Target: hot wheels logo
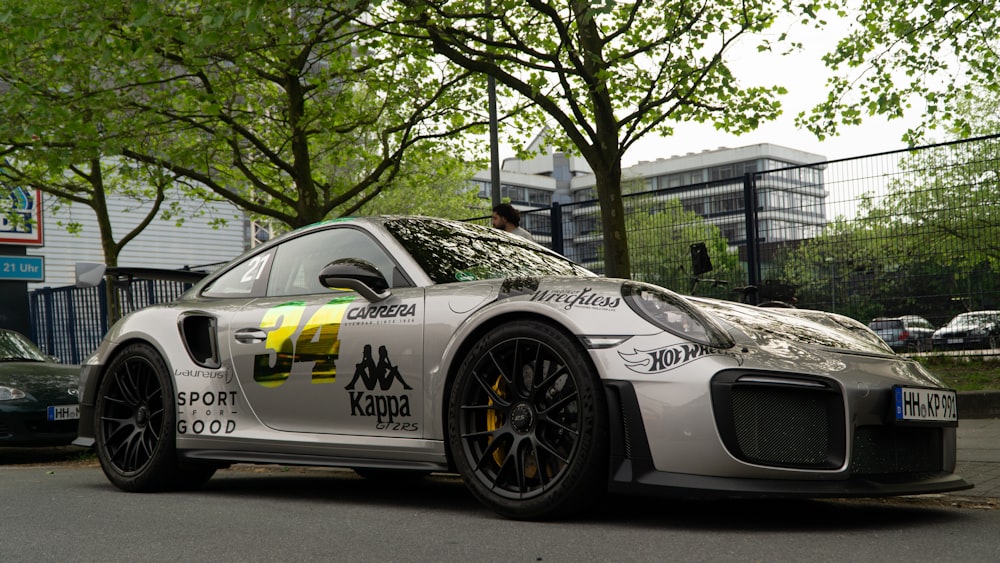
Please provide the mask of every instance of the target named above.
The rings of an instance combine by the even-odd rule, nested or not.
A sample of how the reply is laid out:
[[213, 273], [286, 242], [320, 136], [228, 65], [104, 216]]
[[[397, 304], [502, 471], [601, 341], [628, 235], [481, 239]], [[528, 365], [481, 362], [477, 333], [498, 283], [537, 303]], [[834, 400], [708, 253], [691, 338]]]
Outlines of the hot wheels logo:
[[644, 351], [636, 350], [631, 354], [618, 352], [619, 356], [626, 362], [626, 367], [634, 372], [644, 374], [653, 374], [662, 373], [674, 369], [704, 356], [714, 354], [714, 350], [707, 346], [687, 343], [683, 343], [652, 350]]

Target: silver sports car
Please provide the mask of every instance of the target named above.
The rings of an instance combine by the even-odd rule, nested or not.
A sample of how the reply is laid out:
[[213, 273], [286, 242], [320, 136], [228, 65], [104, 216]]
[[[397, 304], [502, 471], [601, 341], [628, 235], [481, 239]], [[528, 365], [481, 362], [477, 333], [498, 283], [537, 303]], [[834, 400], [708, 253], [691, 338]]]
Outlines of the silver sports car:
[[849, 318], [811, 310], [761, 308], [730, 302], [684, 297], [652, 284], [599, 277], [549, 250], [494, 229], [423, 217], [379, 217], [323, 222], [285, 235], [250, 251], [201, 281], [175, 303], [138, 310], [117, 323], [82, 368], [79, 445], [95, 446], [105, 474], [116, 486], [133, 492], [200, 486], [219, 468], [235, 463], [326, 465], [352, 468], [365, 477], [387, 478], [456, 471], [479, 500], [505, 517], [530, 519], [554, 517], [578, 510], [604, 492], [704, 497], [863, 497], [956, 491], [972, 486], [955, 473], [957, 397], [917, 363], [895, 355], [873, 331]]

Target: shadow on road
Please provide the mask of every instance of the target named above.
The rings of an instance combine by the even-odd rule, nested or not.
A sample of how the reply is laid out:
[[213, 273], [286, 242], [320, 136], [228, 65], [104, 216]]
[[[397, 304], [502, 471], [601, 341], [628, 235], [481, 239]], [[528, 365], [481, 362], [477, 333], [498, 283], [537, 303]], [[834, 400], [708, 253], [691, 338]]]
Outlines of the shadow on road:
[[[614, 495], [601, 498], [589, 513], [570, 516], [569, 520], [578, 525], [620, 525], [626, 528], [644, 527], [657, 528], [754, 531], [811, 532], [826, 530], [855, 530], [896, 529], [900, 526], [938, 525], [963, 518], [963, 512], [948, 504], [947, 497], [937, 496], [882, 499], [677, 501]], [[466, 517], [494, 520], [503, 519], [476, 502], [457, 476], [438, 473], [423, 479], [399, 481], [363, 479], [349, 470], [323, 469], [285, 469], [245, 467], [221, 471], [200, 490], [190, 494], [215, 496], [256, 495], [263, 498], [309, 500], [319, 503], [362, 505], [384, 505], [396, 508], [461, 512]]]
[[66, 446], [46, 447], [0, 447], [0, 465], [26, 465], [59, 463], [82, 464], [97, 463], [89, 449], [76, 446], [70, 445]]

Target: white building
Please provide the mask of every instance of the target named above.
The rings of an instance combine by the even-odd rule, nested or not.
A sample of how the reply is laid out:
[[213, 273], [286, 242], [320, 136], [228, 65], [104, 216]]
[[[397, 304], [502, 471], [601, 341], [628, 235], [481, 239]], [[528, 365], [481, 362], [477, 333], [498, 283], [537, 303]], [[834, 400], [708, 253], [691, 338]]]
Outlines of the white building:
[[[174, 269], [200, 266], [228, 261], [249, 247], [248, 226], [242, 213], [229, 203], [182, 201], [184, 221], [179, 227], [175, 221], [157, 218], [134, 239], [125, 246], [119, 257], [118, 265], [122, 267], [144, 267]], [[45, 287], [61, 287], [75, 284], [75, 263], [80, 262], [104, 262], [96, 215], [92, 209], [83, 205], [61, 206], [55, 213], [48, 205], [43, 213], [44, 246], [27, 248], [27, 256], [44, 256], [45, 276], [44, 282], [27, 284], [29, 291]], [[120, 238], [143, 218], [149, 204], [138, 205], [135, 200], [109, 195], [109, 206], [116, 238]], [[212, 218], [224, 218], [227, 222], [224, 227], [216, 229], [211, 226]], [[71, 223], [79, 223], [81, 228], [78, 234], [71, 234], [66, 226]]]
[[[685, 209], [696, 213], [718, 227], [733, 247], [746, 245], [743, 178], [748, 173], [783, 170], [763, 177], [758, 185], [758, 240], [766, 244], [800, 240], [816, 236], [826, 223], [825, 201], [827, 194], [823, 183], [824, 156], [771, 144], [758, 144], [737, 148], [722, 148], [644, 162], [622, 169], [622, 181], [631, 193], [664, 190], [662, 197], [679, 198]], [[582, 264], [596, 263], [601, 239], [601, 229], [596, 217], [596, 178], [584, 159], [553, 151], [528, 160], [506, 159], [501, 167], [501, 195], [522, 211], [547, 208], [557, 201], [570, 215], [563, 230], [564, 254]], [[542, 244], [550, 242], [552, 232], [548, 214], [525, 213], [521, 223]], [[473, 179], [483, 197], [490, 198], [490, 170], [478, 172]], [[537, 138], [530, 150], [536, 153], [539, 147]], [[810, 164], [817, 164], [786, 171], [781, 169]]]

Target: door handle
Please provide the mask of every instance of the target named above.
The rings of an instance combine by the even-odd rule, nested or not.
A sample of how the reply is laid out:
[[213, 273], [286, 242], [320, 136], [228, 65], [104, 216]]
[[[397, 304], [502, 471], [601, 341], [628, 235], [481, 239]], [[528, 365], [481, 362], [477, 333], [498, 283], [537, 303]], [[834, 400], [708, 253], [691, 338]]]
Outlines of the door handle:
[[263, 330], [254, 328], [238, 329], [233, 337], [239, 342], [250, 344], [263, 342], [267, 339], [267, 334]]

